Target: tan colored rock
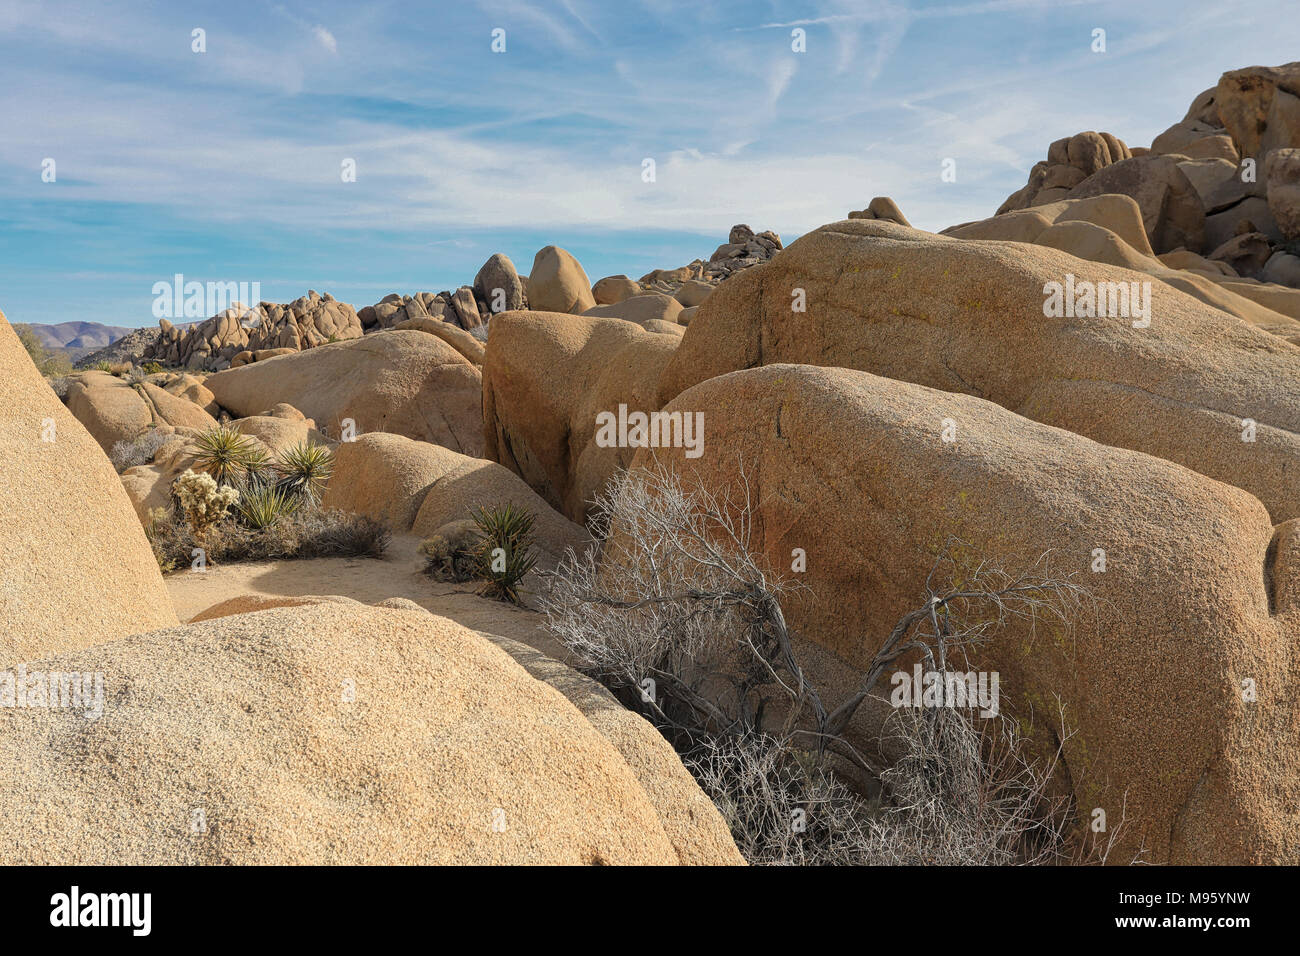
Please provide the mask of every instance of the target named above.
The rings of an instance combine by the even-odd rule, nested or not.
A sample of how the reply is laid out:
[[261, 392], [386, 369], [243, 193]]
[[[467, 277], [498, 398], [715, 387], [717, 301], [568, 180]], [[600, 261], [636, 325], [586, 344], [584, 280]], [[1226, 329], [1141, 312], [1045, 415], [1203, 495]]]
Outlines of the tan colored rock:
[[[728, 371], [764, 364], [788, 363], [855, 368], [898, 380], [979, 395], [1029, 418], [1077, 432], [1098, 441], [1163, 457], [1256, 494], [1278, 521], [1300, 515], [1300, 350], [1160, 282], [1151, 282], [1151, 327], [1135, 328], [1131, 317], [1084, 319], [1045, 317], [1046, 287], [1050, 282], [1131, 283], [1150, 279], [1146, 274], [1082, 260], [1050, 249], [1017, 243], [946, 239], [884, 223], [857, 220], [831, 224], [802, 237], [768, 268], [727, 282], [701, 308], [660, 379], [661, 404], [693, 385]], [[792, 287], [806, 288], [808, 313], [793, 313], [786, 303]], [[1255, 424], [1255, 442], [1242, 441], [1245, 419]]]
[[1180, 160], [1178, 164], [1179, 168], [1193, 185], [1207, 214], [1221, 211], [1238, 203], [1249, 195], [1250, 185], [1242, 181], [1236, 163], [1223, 159]]
[[415, 330], [434, 335], [453, 347], [472, 364], [482, 365], [485, 350], [481, 342], [465, 330], [449, 322], [424, 316], [418, 316], [397, 324], [394, 328], [400, 330]]
[[1106, 193], [1116, 193], [1133, 197], [1141, 209], [1148, 238], [1155, 252], [1165, 252], [1181, 247], [1197, 252], [1202, 251], [1205, 240], [1205, 214], [1199, 195], [1175, 160], [1166, 156], [1149, 156], [1125, 160], [1106, 166], [1069, 192], [1068, 199], [1088, 198]]
[[1248, 232], [1262, 232], [1276, 243], [1283, 239], [1264, 198], [1252, 196], [1233, 206], [1220, 212], [1207, 216], [1205, 227], [1206, 249], [1214, 249], [1235, 236]]
[[203, 408], [209, 415], [216, 416], [220, 410], [211, 391], [207, 389], [199, 378], [189, 374], [182, 374], [162, 387], [175, 396], [187, 399]]
[[473, 286], [475, 294], [487, 304], [489, 311], [493, 314], [504, 311], [511, 311], [524, 308], [526, 302], [522, 283], [512, 260], [502, 253], [495, 253], [485, 262], [476, 275]]
[[683, 307], [681, 302], [671, 296], [655, 293], [648, 293], [630, 297], [616, 304], [593, 307], [582, 314], [591, 316], [619, 318], [642, 325], [654, 319], [675, 324]]
[[684, 335], [685, 329], [680, 323], [653, 319], [641, 324], [646, 331], [669, 335], [679, 338]]
[[528, 299], [531, 310], [578, 314], [593, 308], [596, 304], [592, 294], [590, 281], [578, 261], [564, 249], [552, 245], [543, 247], [536, 255], [528, 282]]
[[1220, 79], [1215, 97], [1219, 115], [1243, 157], [1255, 157], [1262, 163], [1270, 150], [1287, 147], [1300, 147], [1300, 61], [1277, 67], [1250, 67], [1225, 73]]
[[140, 434], [155, 420], [152, 410], [137, 391], [124, 380], [103, 371], [89, 371], [73, 376], [67, 392], [66, 402], [68, 409], [95, 439], [106, 454], [119, 441], [130, 441]]
[[296, 421], [280, 417], [266, 416], [249, 416], [231, 422], [230, 427], [241, 434], [259, 439], [269, 450], [272, 456], [278, 458], [283, 452], [302, 444], [323, 444], [319, 434], [305, 421]]
[[506, 637], [483, 634], [535, 677], [562, 693], [623, 756], [650, 797], [683, 865], [739, 864], [743, 862], [717, 810], [699, 788], [667, 741], [649, 722], [625, 708], [605, 687], [529, 646]]
[[470, 518], [475, 509], [512, 503], [535, 514], [534, 536], [547, 566], [554, 566], [567, 548], [582, 549], [589, 540], [583, 528], [560, 515], [515, 474], [497, 463], [458, 454], [443, 447], [388, 434], [370, 434], [350, 443], [342, 443], [336, 451], [334, 471], [321, 502], [326, 507], [367, 515], [396, 532], [428, 537], [445, 524]]
[[674, 293], [674, 297], [681, 303], [684, 308], [690, 308], [698, 306], [711, 294], [715, 286], [711, 283], [700, 280], [688, 280]]
[[1268, 207], [1283, 236], [1289, 239], [1300, 239], [1300, 148], [1275, 149], [1269, 153], [1265, 162], [1264, 175], [1266, 182]]
[[621, 274], [602, 278], [597, 281], [592, 288], [593, 299], [597, 305], [609, 305], [616, 304], [630, 297], [641, 293], [641, 286], [627, 276]]
[[[1025, 420], [992, 403], [840, 368], [774, 365], [710, 379], [678, 396], [665, 410], [702, 411], [710, 427], [704, 456], [689, 460], [679, 449], [644, 450], [636, 466], [659, 460], [715, 491], [735, 485], [743, 461], [757, 511], [750, 533], [775, 567], [787, 566], [794, 547], [806, 549], [808, 598], [791, 598], [785, 614], [795, 630], [862, 668], [903, 614], [922, 604], [927, 577], [948, 540], [959, 539], [956, 574], [968, 576], [977, 560], [1016, 575], [1030, 570], [1048, 552], [1052, 576], [1072, 575], [1092, 593], [1065, 628], [1011, 617], [965, 665], [1000, 674], [1002, 712], [1026, 723], [1031, 714], [1045, 747], [1053, 748], [1059, 696], [1069, 730], [1062, 781], [1073, 787], [1082, 826], [1099, 806], [1110, 820], [1127, 819], [1110, 861], [1126, 863], [1141, 846], [1149, 863], [1296, 863], [1300, 820], [1293, 811], [1300, 774], [1300, 698], [1294, 696], [1299, 544], [1291, 522], [1276, 532], [1261, 503], [1248, 494], [1170, 463]], [[1272, 674], [1257, 702], [1243, 706], [1239, 687], [1243, 675]], [[1096, 548], [1106, 552], [1106, 572], [1094, 573]], [[955, 424], [955, 441], [944, 441], [945, 418]], [[782, 258], [799, 260], [804, 237]], [[953, 579], [941, 569], [940, 587]]]
[[[159, 570], [116, 473], [98, 443], [60, 402], [33, 365], [9, 323], [0, 312], [0, 621], [0, 667], [111, 641], [137, 631], [175, 624], [176, 618]], [[10, 788], [8, 792], [24, 792], [24, 787]]]
[[362, 339], [324, 346], [214, 374], [205, 381], [221, 405], [239, 418], [256, 414], [277, 402], [287, 402], [314, 420], [328, 436], [339, 438], [346, 418], [354, 421], [356, 433], [385, 431], [435, 443], [476, 456], [482, 452], [480, 407], [481, 377], [478, 369], [447, 343], [423, 331], [391, 330], [368, 334]]
[[514, 471], [556, 509], [574, 521], [584, 521], [591, 496], [602, 490], [617, 469], [628, 465], [635, 448], [597, 446], [597, 416], [604, 412], [617, 416], [621, 404], [628, 412], [657, 410], [656, 388], [660, 373], [679, 344], [677, 337], [647, 331], [622, 319], [518, 311], [497, 316], [492, 322], [484, 368], [483, 402], [484, 456]]
[[864, 210], [850, 212], [847, 218], [877, 219], [894, 222], [906, 226], [911, 225], [895, 201], [888, 197], [874, 197]]
[[217, 424], [216, 420], [201, 406], [186, 398], [175, 395], [159, 387], [146, 382], [138, 386], [138, 391], [152, 408], [154, 423], [188, 427], [202, 430], [213, 427]]
[[[532, 677], [506, 653], [478, 634], [400, 600], [374, 608], [336, 598], [308, 606], [276, 608], [157, 631], [44, 662], [45, 668], [105, 673], [105, 710], [88, 735], [86, 717], [62, 710], [5, 708], [0, 715], [0, 753], [10, 766], [28, 767], [23, 787], [0, 791], [0, 861], [9, 864], [673, 864], [683, 857], [721, 861], [715, 828], [696, 845], [677, 823], [699, 806], [694, 800], [673, 815], [677, 850], [652, 799], [623, 755], [559, 692]], [[191, 824], [196, 807], [204, 811], [207, 832], [196, 838]], [[351, 681], [356, 700], [343, 700], [339, 681]]]
[[1210, 260], [1221, 261], [1229, 265], [1237, 275], [1256, 279], [1261, 276], [1264, 266], [1272, 255], [1272, 249], [1266, 237], [1261, 233], [1253, 232], [1236, 236], [1209, 254]]

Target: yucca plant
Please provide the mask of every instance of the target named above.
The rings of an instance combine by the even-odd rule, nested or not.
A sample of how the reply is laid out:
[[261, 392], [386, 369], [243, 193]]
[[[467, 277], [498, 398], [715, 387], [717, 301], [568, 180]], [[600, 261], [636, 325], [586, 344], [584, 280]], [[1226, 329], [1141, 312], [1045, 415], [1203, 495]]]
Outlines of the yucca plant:
[[239, 499], [234, 508], [241, 524], [254, 531], [266, 530], [296, 512], [298, 505], [297, 499], [277, 484], [251, 482], [245, 484], [241, 490]]
[[521, 604], [519, 585], [536, 564], [536, 558], [532, 546], [532, 530], [535, 520], [535, 514], [510, 503], [489, 509], [479, 508], [472, 515], [482, 539], [477, 558], [476, 575], [485, 582], [481, 594]]
[[280, 486], [292, 495], [302, 497], [313, 503], [318, 503], [334, 466], [332, 452], [325, 446], [303, 442], [283, 452], [277, 465]]
[[219, 425], [203, 432], [193, 441], [197, 449], [194, 466], [198, 470], [212, 475], [219, 485], [234, 485], [252, 471], [256, 474], [270, 465], [269, 458], [253, 439], [225, 426]]

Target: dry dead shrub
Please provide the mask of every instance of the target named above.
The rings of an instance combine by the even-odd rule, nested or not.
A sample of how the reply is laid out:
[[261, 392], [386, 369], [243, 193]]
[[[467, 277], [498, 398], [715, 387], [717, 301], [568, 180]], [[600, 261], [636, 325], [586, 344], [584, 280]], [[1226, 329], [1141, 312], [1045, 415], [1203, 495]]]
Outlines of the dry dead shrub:
[[[1011, 574], [973, 559], [952, 541], [934, 565], [917, 606], [898, 621], [851, 693], [837, 702], [827, 701], [802, 668], [780, 603], [793, 586], [773, 574], [752, 542], [753, 504], [743, 470], [739, 489], [719, 491], [684, 484], [674, 472], [659, 466], [621, 475], [596, 502], [594, 525], [604, 542], [579, 555], [571, 551], [553, 574], [541, 603], [550, 629], [586, 671], [643, 711], [673, 744], [727, 819], [743, 855], [755, 863], [1042, 863], [1099, 856], [1078, 842], [1077, 815], [1069, 797], [1054, 796], [1051, 784], [1070, 733], [1061, 726], [1056, 755], [1040, 761], [1009, 719], [982, 720], [965, 711], [943, 707], [899, 710], [888, 724], [890, 751], [901, 755], [887, 766], [865, 756], [845, 736], [850, 720], [903, 657], [922, 659], [929, 671], [949, 672], [951, 659], [982, 643], [1011, 621], [1068, 623], [1088, 597], [1070, 577], [1054, 574], [1045, 555], [1024, 573]], [[856, 784], [861, 773], [875, 784], [869, 789]]]

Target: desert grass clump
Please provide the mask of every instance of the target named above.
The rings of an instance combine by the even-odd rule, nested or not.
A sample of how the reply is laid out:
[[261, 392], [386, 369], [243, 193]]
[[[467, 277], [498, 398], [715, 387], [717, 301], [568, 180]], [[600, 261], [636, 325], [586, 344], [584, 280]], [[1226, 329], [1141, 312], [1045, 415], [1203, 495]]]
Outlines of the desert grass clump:
[[114, 444], [110, 452], [110, 460], [116, 470], [120, 473], [132, 467], [152, 462], [159, 449], [175, 436], [171, 433], [163, 432], [151, 425], [144, 432], [132, 439], [119, 441]]
[[251, 473], [256, 477], [262, 475], [269, 466], [269, 458], [255, 440], [225, 425], [218, 425], [203, 432], [193, 440], [196, 448], [195, 468], [212, 476], [219, 485], [233, 485]]
[[313, 502], [319, 502], [333, 469], [333, 454], [329, 447], [303, 442], [284, 451], [275, 466], [280, 487], [293, 496], [303, 497]]
[[425, 572], [431, 576], [444, 581], [463, 582], [475, 579], [479, 565], [479, 555], [483, 539], [476, 521], [467, 519], [446, 524], [419, 545], [419, 552], [426, 559]]
[[210, 474], [188, 469], [173, 482], [173, 492], [189, 526], [197, 537], [201, 538], [225, 515], [228, 508], [239, 501], [239, 491], [228, 485], [220, 486]]
[[521, 586], [523, 580], [536, 564], [532, 531], [536, 518], [534, 514], [511, 503], [501, 506], [475, 509], [472, 516], [481, 538], [476, 563], [476, 575], [484, 582], [480, 591], [482, 595], [522, 605]]
[[235, 513], [240, 523], [249, 530], [260, 531], [268, 529], [292, 515], [297, 510], [300, 499], [280, 485], [253, 480], [241, 486], [239, 499], [235, 506]]

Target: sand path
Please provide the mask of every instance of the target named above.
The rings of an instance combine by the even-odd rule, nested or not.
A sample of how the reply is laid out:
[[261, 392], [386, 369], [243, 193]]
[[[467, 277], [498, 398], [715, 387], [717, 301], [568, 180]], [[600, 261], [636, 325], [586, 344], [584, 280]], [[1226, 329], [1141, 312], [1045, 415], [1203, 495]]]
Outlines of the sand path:
[[328, 558], [224, 564], [201, 572], [185, 571], [166, 576], [166, 583], [178, 617], [186, 622], [201, 611], [227, 599], [246, 594], [274, 596], [342, 595], [369, 605], [393, 597], [406, 598], [433, 612], [473, 629], [503, 636], [529, 645], [551, 656], [563, 656], [560, 647], [540, 628], [541, 616], [537, 612], [477, 596], [474, 584], [452, 584], [438, 581], [422, 573], [423, 561], [417, 550], [420, 540], [414, 536], [394, 535], [384, 558]]

